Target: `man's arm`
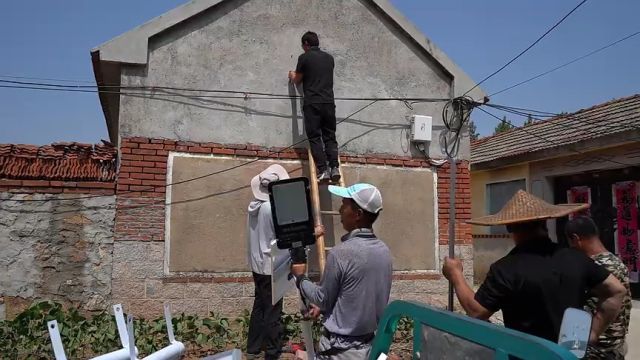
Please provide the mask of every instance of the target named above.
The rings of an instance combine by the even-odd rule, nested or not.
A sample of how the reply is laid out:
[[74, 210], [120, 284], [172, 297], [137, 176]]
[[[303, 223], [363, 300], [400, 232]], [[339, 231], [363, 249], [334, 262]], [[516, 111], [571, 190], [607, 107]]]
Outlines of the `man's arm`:
[[340, 290], [340, 270], [334, 255], [330, 252], [327, 257], [324, 273], [319, 284], [315, 284], [309, 280], [303, 281], [300, 285], [300, 289], [302, 293], [311, 303], [315, 304], [324, 312], [329, 311], [335, 303], [338, 294]]
[[302, 82], [305, 65], [305, 59], [304, 54], [301, 54], [298, 59], [298, 60], [295, 71], [289, 71], [288, 76], [289, 80], [293, 83], [295, 84], [299, 84]]
[[289, 71], [289, 75], [288, 76], [290, 81], [296, 85], [301, 83], [303, 79], [303, 74], [299, 72], [293, 71]]
[[475, 299], [475, 294], [471, 287], [467, 284], [463, 274], [463, 269], [460, 260], [445, 258], [443, 266], [443, 275], [451, 282], [460, 303], [468, 316], [483, 320], [489, 319], [494, 312], [486, 308]]
[[319, 284], [315, 284], [301, 274], [299, 267], [305, 265], [292, 265], [292, 274], [298, 279], [297, 284], [303, 296], [311, 303], [317, 305], [324, 313], [332, 308], [335, 303], [340, 287], [340, 270], [333, 254], [329, 253], [323, 275]]
[[596, 342], [601, 334], [606, 330], [613, 320], [615, 320], [621, 309], [626, 291], [626, 289], [615, 276], [610, 275], [601, 283], [592, 289], [598, 299], [598, 303], [595, 314], [593, 318], [589, 342], [592, 343]]

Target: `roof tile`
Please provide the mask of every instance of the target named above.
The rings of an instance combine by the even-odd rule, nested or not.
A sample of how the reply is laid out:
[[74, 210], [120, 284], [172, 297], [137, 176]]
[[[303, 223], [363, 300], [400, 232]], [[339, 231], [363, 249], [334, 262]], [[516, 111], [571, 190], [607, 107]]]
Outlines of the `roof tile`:
[[476, 140], [471, 143], [471, 164], [477, 164], [507, 157], [520, 155], [548, 149], [560, 147], [621, 132], [640, 129], [640, 94], [614, 100], [566, 115], [559, 116], [524, 127], [515, 128], [505, 132]]
[[94, 145], [71, 142], [60, 142], [42, 146], [15, 144], [0, 144], [0, 178], [6, 179], [80, 181], [90, 181], [111, 182], [115, 180], [116, 174], [116, 168], [117, 150], [109, 143], [103, 140], [103, 144]]

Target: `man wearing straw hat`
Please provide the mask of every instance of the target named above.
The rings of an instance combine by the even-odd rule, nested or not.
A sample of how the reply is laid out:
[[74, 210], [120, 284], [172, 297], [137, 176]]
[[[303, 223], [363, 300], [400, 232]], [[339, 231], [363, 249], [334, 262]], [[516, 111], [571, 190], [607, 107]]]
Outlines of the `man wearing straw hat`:
[[549, 239], [545, 220], [561, 217], [586, 208], [589, 204], [570, 204], [552, 205], [520, 189], [498, 213], [470, 220], [469, 223], [486, 226], [505, 225], [515, 241], [515, 248], [504, 257], [492, 264], [486, 278], [475, 294], [464, 279], [462, 265], [459, 260], [446, 258], [443, 265], [443, 274], [452, 283], [460, 303], [469, 316], [485, 320], [498, 310], [502, 310], [506, 327], [557, 342], [563, 314], [567, 307], [582, 308], [585, 304], [588, 292], [592, 291], [599, 301], [593, 320], [589, 342], [594, 342], [616, 316], [620, 310], [626, 289], [615, 277], [584, 254], [574, 249], [563, 248]]
[[[248, 206], [247, 233], [249, 254], [248, 259], [253, 275], [255, 290], [255, 297], [250, 319], [247, 344], [248, 358], [254, 358], [265, 349], [265, 360], [278, 359], [281, 353], [283, 333], [281, 320], [282, 306], [282, 299], [276, 305], [272, 305], [271, 282], [272, 271], [271, 267], [270, 256], [275, 255], [270, 253], [271, 243], [275, 239], [275, 235], [268, 190], [269, 183], [290, 178], [287, 172], [279, 163], [270, 166], [251, 179], [251, 188], [254, 198]], [[282, 256], [287, 256], [285, 251]]]

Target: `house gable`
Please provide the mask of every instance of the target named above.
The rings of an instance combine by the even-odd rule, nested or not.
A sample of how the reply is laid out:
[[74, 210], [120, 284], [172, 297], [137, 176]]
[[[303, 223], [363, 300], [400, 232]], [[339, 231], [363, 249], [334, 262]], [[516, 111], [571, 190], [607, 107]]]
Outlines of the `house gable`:
[[[289, 89], [286, 83], [286, 71], [294, 68], [297, 56], [301, 53], [299, 38], [305, 31], [312, 29], [320, 34], [322, 47], [336, 57], [336, 96], [359, 97], [430, 97], [447, 98], [466, 91], [475, 84], [434, 45], [410, 24], [386, 1], [359, 0], [341, 1], [283, 1], [263, 2], [252, 0], [229, 0], [225, 1], [193, 1], [145, 24], [98, 47], [92, 52], [99, 58], [94, 67], [98, 74], [104, 64], [119, 63], [122, 76], [111, 80], [123, 85], [167, 85], [205, 89], [233, 89], [295, 95], [299, 90]], [[123, 136], [137, 135], [200, 140], [201, 131], [189, 131], [187, 123], [156, 124], [153, 129], [172, 127], [171, 134], [154, 132], [147, 134], [139, 127], [142, 122], [129, 115], [138, 110], [123, 108], [137, 101], [123, 98], [116, 118], [105, 111], [109, 124], [118, 121]], [[417, 105], [411, 113], [400, 103], [386, 103], [380, 117], [386, 117], [386, 121], [372, 119], [370, 126], [406, 126], [404, 114], [413, 113], [438, 116], [442, 105]], [[286, 113], [291, 121], [291, 110], [300, 111], [300, 103], [293, 109], [290, 101], [286, 106], [255, 99], [258, 104], [229, 101], [236, 110], [256, 116], [283, 118]], [[284, 124], [269, 127], [277, 132], [291, 133], [287, 139], [265, 139], [256, 142], [249, 136], [243, 139], [263, 145], [285, 145], [301, 137], [301, 118], [298, 125]], [[387, 143], [372, 147], [359, 140], [352, 140], [353, 151], [383, 151], [390, 146], [396, 148], [390, 153], [404, 153], [398, 147], [398, 136], [387, 136]], [[338, 104], [338, 115], [346, 115], [367, 104], [360, 102]], [[161, 114], [171, 114], [176, 111], [164, 108]], [[478, 89], [473, 95], [478, 98], [485, 95]], [[111, 100], [102, 95], [103, 106]], [[239, 138], [226, 133], [225, 138]], [[207, 109], [192, 109], [197, 113]], [[403, 139], [405, 150], [409, 143]], [[293, 127], [299, 128], [295, 136]], [[354, 131], [341, 131], [357, 135]]]

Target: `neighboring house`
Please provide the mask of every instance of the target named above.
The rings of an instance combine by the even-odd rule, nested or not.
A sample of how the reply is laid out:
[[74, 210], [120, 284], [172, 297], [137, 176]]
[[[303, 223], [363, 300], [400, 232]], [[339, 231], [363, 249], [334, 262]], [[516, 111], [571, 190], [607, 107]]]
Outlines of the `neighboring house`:
[[11, 318], [35, 300], [54, 300], [66, 303], [73, 303], [85, 311], [103, 310], [110, 305], [115, 204], [116, 149], [108, 143], [97, 145], [70, 143], [55, 143], [43, 146], [0, 144], [0, 250], [0, 319]]
[[[584, 213], [593, 217], [599, 227], [604, 244], [612, 252], [618, 254], [629, 267], [633, 281], [632, 290], [635, 297], [640, 296], [638, 277], [640, 262], [638, 243], [640, 216], [638, 210], [640, 166], [640, 95], [634, 95], [594, 106], [574, 113], [556, 117], [475, 141], [471, 144], [472, 216], [479, 216], [498, 211], [518, 189], [523, 189], [552, 203], [591, 203], [591, 209]], [[511, 248], [511, 240], [503, 227], [487, 227], [473, 226], [476, 282], [483, 279], [490, 264]], [[550, 235], [561, 243], [567, 243], [562, 230], [566, 222], [565, 218], [549, 222]]]
[[[293, 176], [307, 175], [306, 148], [300, 99], [263, 99], [257, 95], [188, 91], [180, 89], [217, 89], [295, 95], [301, 91], [288, 84], [287, 71], [294, 69], [301, 50], [300, 38], [308, 29], [319, 33], [322, 47], [335, 57], [335, 97], [402, 97], [449, 99], [463, 94], [476, 85], [440, 50], [385, 0], [194, 0], [91, 50], [95, 78], [103, 91], [100, 98], [111, 140], [118, 150], [111, 303], [121, 302], [135, 316], [160, 316], [163, 302], [172, 302], [174, 312], [236, 314], [251, 307], [254, 286], [247, 266], [245, 230], [247, 205], [251, 199], [250, 178], [274, 161], [285, 165]], [[427, 302], [441, 307], [446, 304], [447, 283], [440, 274], [440, 261], [447, 252], [449, 193], [449, 165], [437, 167], [431, 159], [444, 159], [438, 140], [444, 126], [440, 117], [445, 102], [357, 101], [337, 101], [336, 111], [339, 123], [337, 131], [346, 183], [371, 182], [383, 191], [384, 209], [375, 229], [391, 248], [394, 264], [393, 297]], [[470, 218], [469, 139], [466, 130], [462, 137], [458, 167], [456, 227], [457, 250], [470, 277], [473, 269], [470, 226], [463, 223]], [[409, 141], [409, 115], [433, 116], [432, 142], [426, 146], [427, 157]], [[343, 233], [338, 219], [326, 216], [328, 247]], [[323, 186], [321, 200], [325, 208], [338, 206]], [[297, 297], [286, 298], [286, 310], [297, 311]], [[468, 95], [478, 100], [485, 95], [478, 87]], [[143, 90], [139, 86], [180, 88]]]

